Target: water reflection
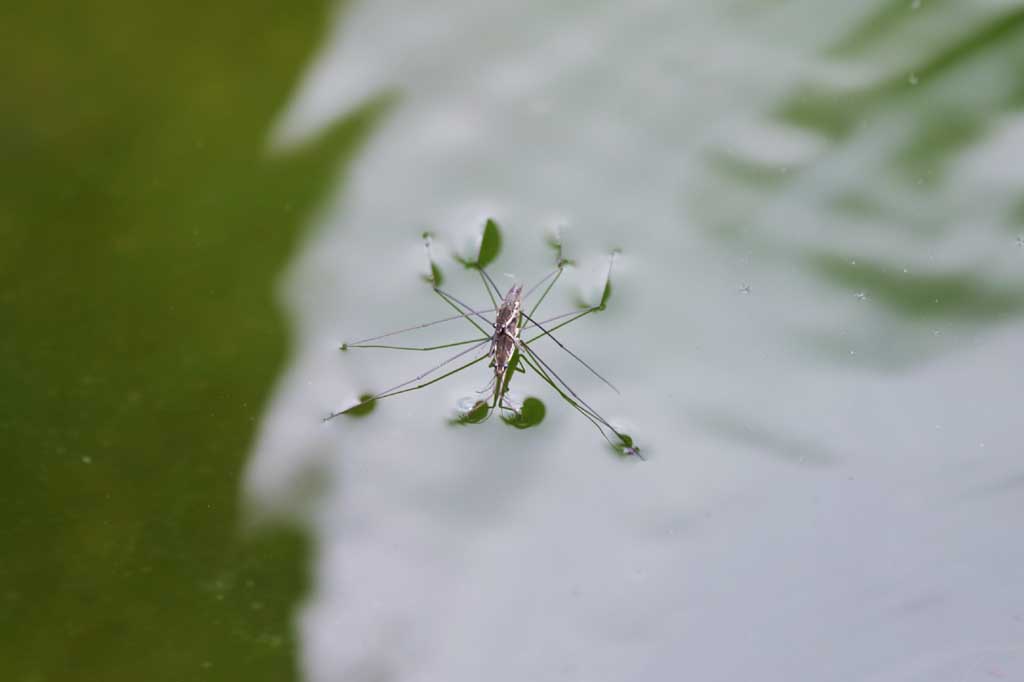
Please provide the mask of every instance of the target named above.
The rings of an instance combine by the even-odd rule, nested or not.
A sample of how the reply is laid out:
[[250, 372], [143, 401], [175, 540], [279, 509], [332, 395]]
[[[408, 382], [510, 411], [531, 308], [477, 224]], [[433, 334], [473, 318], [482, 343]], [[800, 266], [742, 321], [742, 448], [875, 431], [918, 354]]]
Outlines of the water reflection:
[[[655, 2], [582, 8], [364, 5], [346, 15], [282, 125], [282, 138], [306, 135], [377, 89], [397, 87], [403, 96], [293, 265], [282, 291], [300, 341], [251, 461], [248, 490], [259, 501], [290, 498], [298, 470], [327, 466], [334, 482], [309, 525], [318, 545], [317, 585], [301, 616], [310, 679], [549, 679], [914, 679], [915, 664], [972, 640], [982, 653], [964, 665], [1024, 675], [1019, 658], [984, 654], [1005, 643], [1021, 593], [1014, 569], [1024, 557], [1014, 494], [992, 494], [969, 506], [953, 501], [960, 493], [1018, 475], [1014, 376], [1021, 340], [1021, 252], [1013, 247], [1020, 186], [1007, 144], [1018, 157], [1021, 11], [992, 4], [932, 2], [757, 5]], [[502, 217], [502, 265], [517, 282], [537, 277], [544, 231], [560, 225], [577, 263], [555, 303], [572, 310], [574, 296], [606, 297], [602, 254], [620, 246], [614, 304], [564, 335], [623, 392], [620, 400], [584, 369], [565, 363], [566, 379], [625, 433], [643, 433], [657, 457], [630, 468], [600, 452], [586, 423], [554, 401], [533, 429], [448, 429], [437, 410], [472, 392], [475, 380], [459, 378], [376, 409], [373, 419], [315, 423], [340, 392], [417, 373], [415, 358], [395, 357], [384, 367], [339, 362], [338, 340], [394, 319], [414, 319], [436, 301], [421, 285], [423, 228], [453, 243], [472, 242], [488, 216]], [[473, 277], [435, 253], [448, 288], [480, 291], [469, 306], [488, 305]], [[951, 679], [957, 667], [938, 667], [934, 679]], [[544, 387], [522, 379], [530, 396]]]

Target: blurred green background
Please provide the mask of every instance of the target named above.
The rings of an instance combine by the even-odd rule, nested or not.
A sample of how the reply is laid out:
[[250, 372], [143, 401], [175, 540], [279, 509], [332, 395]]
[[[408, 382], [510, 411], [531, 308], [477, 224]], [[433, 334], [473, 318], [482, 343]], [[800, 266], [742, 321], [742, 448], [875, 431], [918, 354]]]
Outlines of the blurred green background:
[[254, 425], [285, 355], [288, 337], [271, 292], [307, 218], [369, 128], [374, 107], [366, 107], [305, 148], [278, 159], [267, 152], [268, 132], [321, 40], [330, 6], [324, 2], [136, 3], [110, 1], [9, 6], [0, 25], [4, 92], [0, 112], [3, 177], [0, 206], [0, 296], [3, 330], [0, 336], [0, 440], [4, 454], [0, 516], [0, 680], [282, 680], [295, 678], [296, 657], [291, 615], [305, 588], [306, 543], [297, 533], [283, 529], [240, 538], [238, 506], [239, 477]]

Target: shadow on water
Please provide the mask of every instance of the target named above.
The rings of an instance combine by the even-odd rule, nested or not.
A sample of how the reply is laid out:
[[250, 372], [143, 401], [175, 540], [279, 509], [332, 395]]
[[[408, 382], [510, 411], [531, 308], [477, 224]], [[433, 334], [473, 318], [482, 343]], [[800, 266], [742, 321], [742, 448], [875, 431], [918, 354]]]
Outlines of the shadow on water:
[[533, 397], [529, 397], [524, 400], [522, 405], [518, 412], [513, 416], [504, 416], [502, 421], [518, 429], [522, 429], [531, 428], [539, 425], [544, 419], [546, 412], [546, 408], [544, 404], [540, 399]]
[[[999, 141], [1001, 125], [1018, 114], [1024, 101], [1024, 77], [1011, 66], [1024, 60], [1024, 10], [1008, 6], [985, 8], [943, 1], [912, 3], [895, 0], [883, 4], [825, 50], [825, 75], [806, 79], [752, 124], [758, 129], [804, 142], [803, 157], [776, 161], [738, 143], [713, 146], [707, 152], [709, 174], [722, 189], [693, 197], [697, 221], [731, 250], [739, 246], [809, 277], [812, 284], [868, 303], [845, 323], [808, 321], [793, 332], [798, 344], [838, 364], [904, 370], [950, 349], [956, 340], [1019, 319], [1024, 307], [1024, 287], [1009, 257], [1020, 255], [1022, 214], [1019, 190], [1010, 180], [993, 183], [970, 162], [979, 155], [988, 162], [987, 168], [1011, 169], [1014, 161], [993, 156], [992, 149], [1013, 148]], [[765, 443], [785, 441], [785, 435], [772, 436], [754, 425], [740, 428], [739, 417], [730, 420], [733, 435], [753, 429]]]
[[[865, 120], [901, 104], [904, 99], [916, 97], [914, 91], [907, 87], [958, 77], [957, 70], [965, 70], [975, 63], [1003, 56], [1004, 49], [1019, 54], [1024, 22], [1024, 11], [1019, 8], [973, 16], [968, 9], [958, 24], [940, 15], [956, 7], [954, 2], [928, 1], [910, 13], [903, 0], [892, 0], [836, 44], [829, 55], [833, 60], [874, 66], [877, 53], [889, 57], [886, 63], [877, 64], [879, 77], [867, 86], [850, 91], [839, 91], [816, 85], [808, 85], [787, 99], [778, 112], [780, 120], [817, 131], [835, 140], [851, 137]], [[957, 107], [921, 117], [926, 124], [914, 130], [902, 149], [915, 149], [931, 157], [957, 152], [974, 138], [968, 132], [983, 129], [977, 125], [994, 112], [981, 108], [974, 108], [975, 115], [966, 117], [972, 100], [967, 98]], [[930, 19], [936, 19], [934, 39], [908, 50], [893, 49], [915, 25]], [[1021, 91], [1004, 92], [1004, 104], [1020, 104]], [[906, 159], [914, 162], [918, 157], [911, 153]]]
[[778, 427], [755, 425], [747, 418], [738, 418], [723, 410], [706, 408], [701, 410], [695, 410], [690, 414], [693, 421], [722, 440], [731, 441], [752, 451], [770, 454], [782, 461], [802, 466], [819, 468], [833, 466], [842, 459], [823, 446], [796, 435], [779, 433]]
[[63, 5], [60, 10], [26, 5], [4, 18], [5, 106], [0, 111], [4, 165], [0, 266], [4, 332], [0, 337], [1, 419], [5, 469], [0, 500], [5, 558], [0, 565], [0, 655], [5, 680], [184, 680], [207, 674], [217, 679], [286, 680], [297, 672], [291, 614], [306, 585], [307, 542], [292, 530], [268, 531], [247, 542], [238, 537], [239, 474], [264, 400], [286, 353], [284, 323], [272, 304], [272, 286], [309, 215], [386, 105], [372, 101], [305, 148], [274, 158], [265, 153], [270, 128], [320, 41], [328, 3], [221, 3], [197, 13], [189, 7], [118, 2]]

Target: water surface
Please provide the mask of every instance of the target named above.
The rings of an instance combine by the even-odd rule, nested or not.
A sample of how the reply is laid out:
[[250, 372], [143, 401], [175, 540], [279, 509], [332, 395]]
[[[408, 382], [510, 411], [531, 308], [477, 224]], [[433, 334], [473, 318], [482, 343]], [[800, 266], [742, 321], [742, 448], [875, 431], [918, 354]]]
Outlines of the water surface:
[[[1024, 293], [1019, 157], [1024, 148], [1020, 74], [1024, 11], [1011, 3], [926, 1], [895, 3], [589, 3], [585, 5], [365, 3], [341, 13], [275, 134], [276, 145], [314, 139], [321, 127], [373, 98], [391, 97], [378, 127], [290, 265], [279, 290], [297, 344], [261, 422], [244, 489], [254, 512], [303, 519], [315, 545], [314, 584], [299, 617], [302, 669], [309, 680], [560, 679], [954, 680], [1023, 676], [1024, 595], [1019, 584], [1022, 476], [1017, 401]], [[545, 398], [548, 413], [540, 427], [514, 431], [496, 420], [460, 429], [447, 423], [460, 400], [487, 383], [484, 368], [382, 403], [367, 417], [316, 424], [318, 417], [431, 366], [420, 353], [338, 353], [341, 342], [449, 314], [421, 279], [427, 267], [419, 232], [433, 231], [446, 286], [476, 306], [488, 300], [478, 280], [444, 253], [466, 253], [488, 216], [502, 224], [505, 245], [492, 270], [502, 282], [533, 281], [552, 267], [544, 235], [558, 227], [576, 264], [544, 307], [553, 315], [599, 295], [607, 253], [620, 248], [609, 307], [558, 335], [622, 389], [617, 396], [549, 344], [542, 352], [593, 406], [636, 437], [649, 461], [615, 458], [592, 427], [532, 376], [515, 379], [520, 391]], [[472, 330], [454, 323], [428, 338], [444, 343]]]

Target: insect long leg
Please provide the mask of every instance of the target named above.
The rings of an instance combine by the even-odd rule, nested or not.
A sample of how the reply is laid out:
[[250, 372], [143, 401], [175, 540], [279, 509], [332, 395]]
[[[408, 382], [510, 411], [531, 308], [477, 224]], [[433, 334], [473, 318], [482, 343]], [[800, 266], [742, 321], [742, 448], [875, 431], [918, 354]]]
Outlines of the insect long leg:
[[429, 327], [446, 322], [463, 318], [468, 314], [478, 314], [489, 311], [483, 310], [471, 310], [467, 313], [460, 310], [460, 314], [425, 323], [420, 324], [367, 338], [352, 342], [347, 342], [342, 345], [343, 350], [386, 338], [407, 332]]
[[[552, 332], [577, 320], [590, 313], [600, 310], [600, 306], [594, 306], [589, 308], [565, 313], [542, 320], [539, 324], [547, 325], [551, 322], [569, 317], [573, 317], [547, 330]], [[523, 327], [524, 330], [536, 326], [531, 322], [528, 321]], [[546, 335], [542, 333], [526, 341], [531, 342]]]
[[520, 354], [516, 350], [510, 360], [505, 372], [503, 374], [494, 376], [488, 386], [489, 388], [493, 389], [493, 399], [490, 408], [492, 414], [495, 408], [503, 412], [508, 411], [515, 413], [516, 409], [505, 403], [508, 399], [506, 396], [513, 373], [519, 365], [519, 360]]
[[415, 346], [404, 346], [377, 344], [347, 344], [347, 349], [358, 348], [371, 348], [388, 349], [412, 351], [429, 351], [447, 348], [490, 340], [486, 338], [476, 338], [467, 340], [432, 346], [419, 347]]
[[566, 402], [591, 422], [608, 442], [614, 446], [614, 444], [607, 436], [604, 430], [604, 426], [592, 416], [590, 412], [583, 408], [560, 388], [553, 381], [547, 373], [528, 359], [524, 357], [524, 362], [558, 393]]
[[331, 414], [323, 420], [328, 421], [339, 415], [352, 410], [367, 403], [428, 385], [468, 367], [488, 357], [488, 355], [484, 355], [469, 363], [424, 384], [410, 389], [404, 389], [409, 385], [421, 380], [440, 369], [460, 358], [484, 346], [491, 339], [484, 339], [472, 347], [455, 354], [437, 365], [411, 379], [376, 394], [346, 409]]
[[460, 313], [483, 334], [490, 338], [494, 332], [489, 332], [479, 325], [472, 319], [472, 315], [476, 315], [489, 327], [493, 328], [493, 323], [485, 318], [480, 312], [475, 310], [454, 296], [436, 287], [433, 289], [443, 300]]
[[477, 394], [491, 394], [493, 390], [496, 381], [496, 377], [492, 375], [490, 379], [487, 384], [483, 388], [476, 391]]
[[489, 285], [488, 292], [490, 294], [492, 290], [496, 294], [498, 298], [502, 298], [503, 295], [494, 281], [484, 268], [480, 267], [478, 270], [484, 282], [485, 288]]
[[381, 399], [404, 393], [413, 391], [430, 385], [464, 370], [465, 369], [480, 362], [489, 356], [485, 354], [480, 356], [469, 362], [460, 366], [459, 367], [422, 384], [400, 390], [392, 390], [384, 393], [373, 399]]
[[378, 395], [367, 399], [347, 409], [329, 416], [324, 421], [353, 410], [358, 407], [374, 400], [379, 400], [401, 394], [421, 389], [462, 371], [480, 362], [490, 356], [485, 354], [457, 368], [431, 380], [415, 386]]
[[551, 332], [524, 312], [523, 315], [526, 319], [543, 332], [542, 336], [546, 336], [550, 338], [560, 347], [616, 392], [619, 393], [618, 389], [606, 379], [585, 361], [559, 341]]
[[545, 278], [529, 289], [523, 297], [524, 300], [553, 275], [555, 279], [544, 289], [544, 292], [534, 305], [529, 311], [529, 314], [536, 314], [544, 299], [548, 297], [548, 293], [562, 275], [562, 272], [565, 268], [565, 262], [559, 258], [558, 263], [558, 267], [547, 274]]
[[[483, 281], [484, 287], [491, 301], [495, 311], [497, 311], [498, 307], [498, 303], [496, 298], [490, 287], [487, 286], [487, 282], [484, 278], [484, 274], [482, 268], [478, 271], [481, 273], [481, 278]], [[498, 292], [498, 298], [502, 298], [500, 292]], [[492, 287], [494, 282], [491, 282]], [[497, 289], [495, 286], [495, 292]]]
[[[632, 439], [621, 433], [584, 401], [528, 346], [521, 343], [520, 347], [531, 357], [523, 357], [524, 362], [532, 369], [547, 383], [567, 402], [575, 409], [586, 417], [598, 430], [606, 441], [614, 448], [624, 448], [624, 452], [634, 454], [643, 459], [638, 449], [632, 445]], [[605, 428], [619, 439], [620, 443], [614, 443], [607, 435]], [[565, 389], [560, 388], [552, 378], [552, 374]], [[572, 396], [566, 394], [567, 390]]]
[[[538, 307], [559, 277], [564, 267], [560, 267], [548, 274], [529, 291], [527, 295], [541, 285], [545, 281], [553, 276], [554, 278], [544, 291], [539, 300], [535, 303], [531, 312], [535, 312]], [[494, 291], [500, 296], [502, 295], [493, 279], [485, 269], [480, 268], [481, 275]], [[521, 297], [524, 301], [526, 296]]]
[[[606, 305], [612, 270], [618, 251], [613, 251], [610, 257], [602, 299], [600, 303], [575, 313], [568, 313], [550, 318], [541, 322], [543, 324], [575, 314], [574, 318], [558, 325], [548, 331], [553, 331], [595, 311], [603, 310]], [[550, 273], [526, 293], [524, 300], [547, 279], [556, 274], [560, 276], [566, 262], [560, 259], [558, 268]], [[553, 281], [545, 290], [541, 298], [534, 306], [528, 315], [533, 316], [543, 299], [554, 284]]]
[[[522, 298], [524, 301], [537, 289], [550, 279], [554, 278], [547, 286], [531, 310], [531, 315], [535, 312], [556, 282], [561, 275], [565, 265], [561, 265], [546, 275], [538, 282], [530, 288]], [[490, 296], [497, 294], [500, 298], [502, 295], [500, 290], [490, 275], [484, 268], [480, 268], [479, 271]]]
[[[526, 291], [522, 298], [523, 301], [528, 300], [533, 293], [551, 279], [554, 278], [547, 286], [531, 310], [531, 315], [535, 313], [544, 299], [557, 281], [569, 261], [562, 259], [560, 255], [557, 267], [548, 273]], [[485, 269], [480, 268], [481, 276], [485, 278], [494, 292], [501, 296], [500, 290]]]
[[[491, 327], [492, 331], [490, 334], [477, 324], [471, 317], [466, 317], [469, 322], [486, 336], [489, 336], [490, 346], [486, 354], [493, 357], [497, 336], [493, 333], [496, 328], [496, 322], [492, 323], [478, 314], [478, 317]], [[457, 310], [470, 310], [466, 304], [452, 295], [435, 287], [435, 292], [445, 300], [445, 302]]]
[[580, 397], [535, 351], [525, 344], [520, 343], [520, 348], [532, 359], [546, 371], [544, 376], [553, 377], [568, 393], [572, 395], [578, 405], [582, 406], [588, 414], [614, 432], [614, 428], [593, 408]]
[[544, 284], [547, 280], [554, 276], [562, 274], [561, 273], [564, 267], [560, 266], [559, 267], [545, 275], [542, 279], [529, 288], [523, 296], [523, 300], [528, 299], [534, 291]]

